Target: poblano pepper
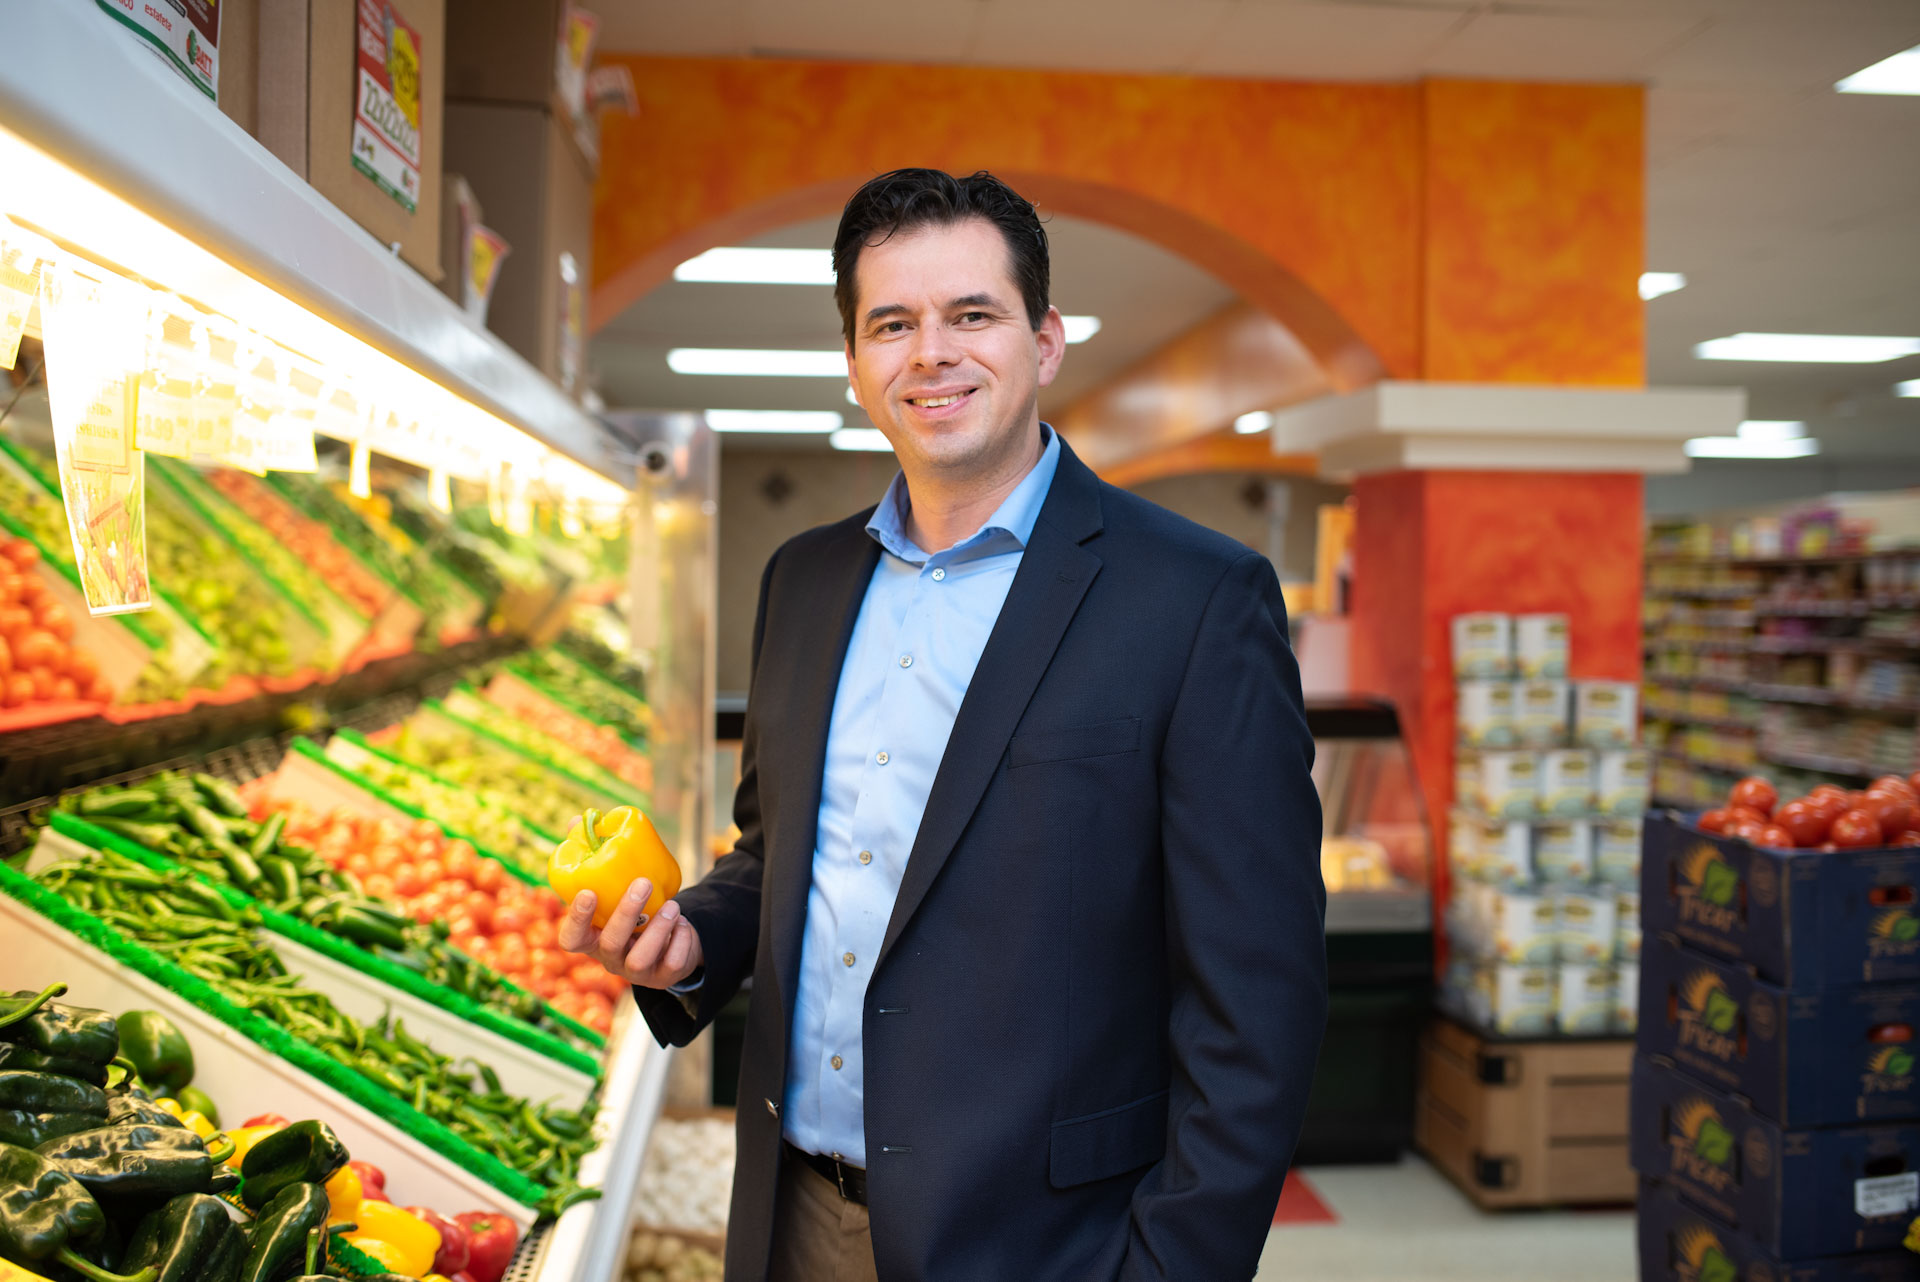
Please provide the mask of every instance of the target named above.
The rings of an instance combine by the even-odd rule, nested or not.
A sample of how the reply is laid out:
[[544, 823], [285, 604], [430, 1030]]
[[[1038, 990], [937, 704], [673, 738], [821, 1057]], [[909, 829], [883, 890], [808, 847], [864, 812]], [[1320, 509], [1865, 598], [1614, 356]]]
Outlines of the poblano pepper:
[[156, 1011], [136, 1010], [123, 1013], [117, 1021], [120, 1053], [133, 1062], [142, 1081], [157, 1093], [172, 1095], [191, 1081], [195, 1068], [192, 1050], [185, 1036], [171, 1020]]
[[91, 1060], [46, 1054], [21, 1044], [0, 1039], [0, 1070], [42, 1073], [71, 1078], [104, 1087], [108, 1079], [108, 1061], [95, 1062]]
[[22, 1071], [0, 1071], [0, 1142], [33, 1148], [50, 1139], [107, 1124], [109, 1097], [96, 1086], [70, 1078]]
[[300, 1274], [312, 1229], [325, 1228], [330, 1205], [323, 1188], [318, 1183], [298, 1182], [285, 1185], [262, 1208], [252, 1228], [249, 1249], [236, 1282], [281, 1282]]
[[119, 1197], [211, 1191], [212, 1176], [232, 1150], [232, 1140], [217, 1134], [212, 1147], [187, 1128], [120, 1123], [52, 1139], [37, 1147], [36, 1152], [52, 1165], [81, 1183], [94, 1195]]
[[168, 1113], [152, 1102], [129, 1095], [110, 1095], [106, 1124], [116, 1124], [129, 1122], [160, 1126], [184, 1126], [180, 1119]]
[[156, 1282], [156, 1271], [148, 1267], [129, 1275], [114, 1273], [83, 1257], [75, 1247], [100, 1240], [106, 1229], [106, 1216], [87, 1189], [31, 1150], [0, 1143], [0, 1256], [34, 1270], [51, 1262], [64, 1265], [93, 1282]]
[[176, 1196], [141, 1219], [123, 1256], [122, 1267], [130, 1269], [152, 1266], [157, 1270], [156, 1282], [234, 1282], [245, 1254], [244, 1235], [227, 1212], [225, 1204], [216, 1197], [197, 1193]]
[[35, 994], [21, 992], [0, 1000], [0, 1028], [5, 1028], [26, 1019], [54, 998], [64, 994], [69, 987], [64, 983], [58, 981]]
[[[20, 1014], [0, 1026], [0, 1042], [50, 1057], [99, 1065], [102, 1069], [119, 1054], [119, 1034], [114, 1018], [103, 1011], [45, 1001], [29, 1013]], [[30, 1003], [39, 999], [39, 995], [27, 992], [16, 992], [12, 996], [16, 1002]], [[20, 1063], [12, 1067], [29, 1067]]]
[[244, 1181], [241, 1193], [242, 1201], [250, 1208], [259, 1209], [291, 1185], [302, 1183], [323, 1184], [350, 1159], [348, 1151], [328, 1125], [311, 1119], [292, 1124], [260, 1140], [245, 1154], [240, 1171]]

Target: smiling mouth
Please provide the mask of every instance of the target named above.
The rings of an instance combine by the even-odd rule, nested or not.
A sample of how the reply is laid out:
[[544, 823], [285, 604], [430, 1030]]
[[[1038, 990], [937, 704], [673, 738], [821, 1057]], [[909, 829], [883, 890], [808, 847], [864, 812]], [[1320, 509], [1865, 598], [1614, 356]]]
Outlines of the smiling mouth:
[[908, 398], [908, 403], [923, 409], [940, 408], [960, 401], [972, 394], [973, 388], [959, 393], [928, 397], [914, 398]]

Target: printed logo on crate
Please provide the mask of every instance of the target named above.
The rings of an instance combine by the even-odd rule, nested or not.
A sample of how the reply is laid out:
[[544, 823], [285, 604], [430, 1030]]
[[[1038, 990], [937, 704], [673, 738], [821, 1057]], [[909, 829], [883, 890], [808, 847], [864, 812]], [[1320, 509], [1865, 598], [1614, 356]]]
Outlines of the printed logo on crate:
[[1717, 1193], [1728, 1193], [1737, 1180], [1732, 1166], [1736, 1147], [1735, 1136], [1720, 1110], [1705, 1095], [1692, 1095], [1681, 1100], [1672, 1108], [1669, 1140], [1671, 1172]]
[[1901, 1046], [1886, 1046], [1871, 1055], [1861, 1079], [1861, 1092], [1863, 1096], [1908, 1093], [1914, 1086], [1915, 1056]]
[[1675, 1250], [1674, 1271], [1679, 1282], [1738, 1282], [1738, 1268], [1728, 1253], [1718, 1234], [1697, 1221], [1679, 1230], [1675, 1235], [1674, 1246]]
[[1678, 1041], [1680, 1048], [1695, 1050], [1722, 1061], [1732, 1061], [1740, 1051], [1739, 1040], [1735, 1035], [1740, 1015], [1740, 1004], [1729, 991], [1725, 981], [1712, 970], [1702, 967], [1689, 974], [1679, 986]]
[[1682, 926], [1697, 926], [1720, 933], [1731, 933], [1739, 923], [1735, 905], [1740, 882], [1738, 873], [1715, 846], [1702, 841], [1684, 854], [1677, 864], [1679, 879], [1676, 888], [1679, 900], [1679, 915]]
[[1870, 961], [1882, 961], [1913, 958], [1920, 953], [1920, 921], [1910, 909], [1897, 907], [1882, 910], [1874, 915], [1871, 922], [1868, 944]]

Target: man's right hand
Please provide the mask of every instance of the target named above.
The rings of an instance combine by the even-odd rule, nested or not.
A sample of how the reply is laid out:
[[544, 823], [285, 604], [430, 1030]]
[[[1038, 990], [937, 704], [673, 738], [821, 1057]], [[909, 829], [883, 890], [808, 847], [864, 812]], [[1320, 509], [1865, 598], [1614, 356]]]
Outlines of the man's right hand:
[[595, 892], [581, 891], [558, 926], [557, 941], [562, 949], [594, 959], [613, 975], [632, 985], [662, 990], [684, 981], [703, 965], [704, 958], [697, 932], [681, 915], [678, 903], [670, 899], [636, 937], [634, 932], [643, 922], [643, 910], [652, 891], [651, 883], [642, 877], [631, 884], [603, 929], [596, 932], [591, 924], [597, 903]]

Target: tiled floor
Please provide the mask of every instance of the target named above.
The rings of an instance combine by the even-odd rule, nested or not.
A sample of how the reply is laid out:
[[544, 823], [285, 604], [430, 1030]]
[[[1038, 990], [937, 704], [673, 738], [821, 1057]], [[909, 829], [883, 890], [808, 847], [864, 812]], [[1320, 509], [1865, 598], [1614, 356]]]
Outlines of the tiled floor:
[[1397, 1166], [1325, 1167], [1308, 1169], [1307, 1178], [1339, 1223], [1275, 1227], [1270, 1235], [1255, 1282], [1636, 1282], [1632, 1211], [1482, 1213], [1423, 1160], [1411, 1156]]

